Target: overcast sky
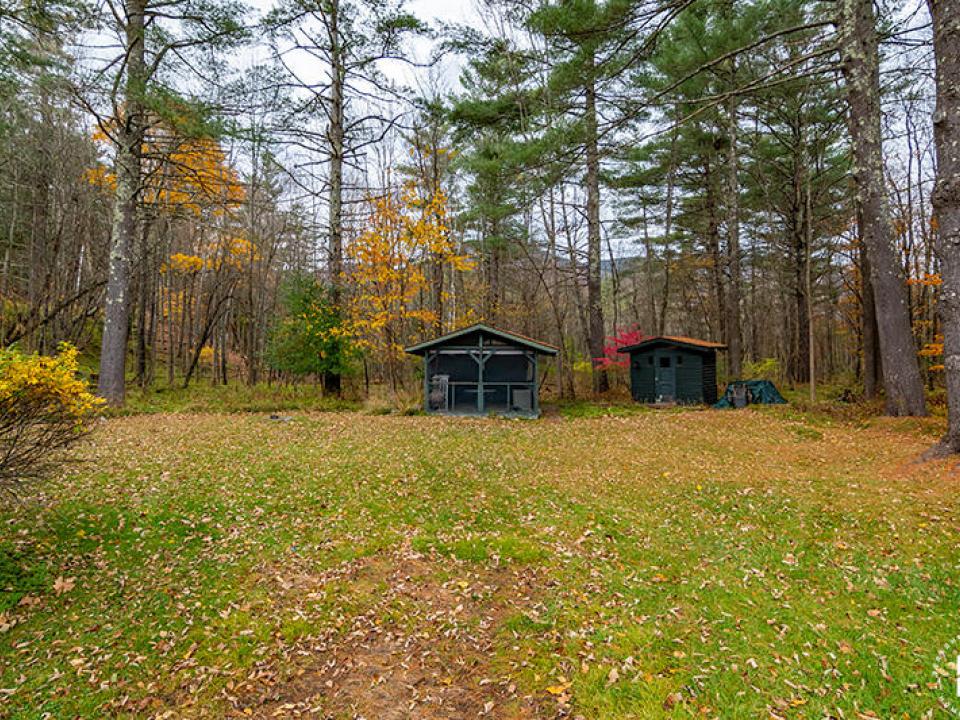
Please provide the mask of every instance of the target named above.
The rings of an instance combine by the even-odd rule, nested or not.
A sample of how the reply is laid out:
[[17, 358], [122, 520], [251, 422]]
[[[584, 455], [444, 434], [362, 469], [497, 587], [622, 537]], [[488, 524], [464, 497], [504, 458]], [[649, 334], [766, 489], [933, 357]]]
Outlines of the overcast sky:
[[408, 8], [419, 17], [428, 20], [438, 20], [446, 22], [466, 21], [473, 16], [474, 0], [411, 0]]
[[[475, 25], [480, 21], [475, 0], [407, 0], [405, 8], [422, 20], [433, 26], [437, 26], [444, 23], [458, 23]], [[381, 69], [396, 80], [410, 86], [415, 87], [429, 75], [439, 80], [442, 90], [453, 91], [457, 89], [461, 64], [459, 60], [451, 58], [430, 70], [413, 68], [403, 63], [386, 63], [381, 65]], [[417, 60], [424, 61], [429, 57], [433, 42], [421, 39], [415, 41], [409, 46], [415, 54]], [[278, 0], [245, 0], [259, 14], [265, 13], [275, 6]], [[310, 70], [303, 64], [313, 61], [301, 56], [295, 59], [288, 58], [299, 73], [310, 75]], [[254, 50], [251, 55], [256, 58], [260, 53]]]

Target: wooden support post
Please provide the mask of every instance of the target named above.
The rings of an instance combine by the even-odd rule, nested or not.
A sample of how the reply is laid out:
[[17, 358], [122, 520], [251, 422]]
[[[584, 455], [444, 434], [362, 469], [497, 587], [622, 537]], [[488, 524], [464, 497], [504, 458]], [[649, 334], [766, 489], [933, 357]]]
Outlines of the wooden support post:
[[427, 413], [431, 412], [430, 405], [430, 381], [429, 374], [431, 351], [429, 350], [424, 353], [424, 409]]
[[532, 390], [533, 396], [533, 406], [534, 416], [539, 416], [539, 390], [538, 367], [538, 357], [536, 353], [531, 353], [533, 365], [533, 386]]
[[482, 415], [485, 411], [484, 373], [485, 359], [483, 341], [483, 335], [480, 333], [478, 342], [479, 342], [478, 373], [478, 401], [477, 399], [478, 412]]

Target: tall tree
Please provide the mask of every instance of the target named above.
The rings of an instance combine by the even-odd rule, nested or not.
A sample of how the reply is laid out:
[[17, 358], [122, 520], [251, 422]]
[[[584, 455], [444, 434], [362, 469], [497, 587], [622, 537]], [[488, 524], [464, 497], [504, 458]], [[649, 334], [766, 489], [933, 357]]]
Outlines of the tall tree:
[[864, 222], [864, 243], [868, 254], [876, 306], [886, 397], [886, 411], [892, 415], [926, 415], [924, 391], [912, 329], [906, 282], [895, 246], [884, 172], [881, 123], [879, 60], [879, 42], [872, 0], [841, 0], [838, 17], [842, 68], [845, 79], [855, 176]]
[[145, 47], [146, 0], [128, 0], [123, 9], [124, 59], [122, 100], [115, 104], [116, 127], [112, 128], [115, 145], [115, 166], [116, 184], [101, 348], [98, 393], [112, 405], [122, 405], [125, 397], [127, 343], [131, 311], [130, 284], [131, 255], [137, 223], [137, 208], [141, 187], [141, 150], [146, 130], [145, 92], [148, 76]]
[[524, 81], [531, 73], [530, 57], [503, 37], [486, 41], [466, 32], [458, 41], [460, 47], [470, 46], [474, 53], [461, 78], [466, 93], [451, 108], [451, 117], [456, 129], [454, 140], [467, 146], [456, 161], [466, 175], [466, 206], [459, 219], [470, 232], [476, 252], [481, 262], [482, 296], [480, 303], [483, 317], [494, 324], [502, 319], [505, 290], [503, 279], [505, 266], [524, 231], [522, 221], [524, 207], [533, 195], [530, 187], [524, 185], [525, 168], [537, 161], [536, 145], [524, 141], [530, 131], [531, 89]]
[[120, 38], [116, 55], [104, 59], [89, 70], [81, 96], [89, 110], [97, 116], [101, 129], [113, 145], [116, 176], [98, 391], [113, 406], [124, 403], [127, 345], [132, 304], [131, 289], [131, 268], [140, 216], [139, 209], [143, 187], [143, 146], [153, 119], [164, 120], [187, 132], [200, 132], [202, 123], [196, 121], [205, 114], [192, 112], [199, 107], [173, 87], [184, 88], [186, 77], [202, 83], [207, 76], [197, 63], [196, 53], [230, 46], [243, 38], [242, 5], [231, 0], [125, 0], [121, 3], [107, 2], [103, 20]]
[[939, 243], [942, 283], [939, 296], [939, 308], [944, 340], [944, 365], [948, 398], [948, 428], [944, 442], [951, 451], [960, 453], [960, 5], [950, 0], [927, 0], [933, 21], [933, 36], [936, 67], [936, 108], [934, 118], [934, 128], [937, 162], [937, 177], [935, 189], [931, 199], [935, 214]]
[[[551, 66], [543, 93], [549, 102], [544, 108], [552, 112], [559, 106], [565, 116], [566, 134], [555, 134], [554, 142], [574, 148], [572, 156], [580, 161], [586, 198], [585, 214], [587, 226], [587, 293], [588, 345], [591, 358], [602, 358], [605, 334], [602, 288], [601, 166], [603, 159], [600, 141], [602, 133], [608, 132], [612, 117], [601, 126], [601, 118], [616, 112], [604, 95], [610, 85], [620, 80], [639, 52], [638, 46], [647, 38], [637, 27], [640, 4], [619, 0], [560, 0], [556, 2], [545, 2], [530, 16], [528, 23], [546, 42], [544, 60]], [[596, 367], [593, 373], [594, 392], [605, 392], [609, 386], [606, 370]], [[619, 112], [629, 112], [625, 106]]]
[[[288, 138], [295, 145], [306, 149], [321, 160], [310, 159], [307, 164], [325, 164], [326, 176], [322, 182], [327, 208], [327, 257], [326, 268], [333, 305], [341, 307], [344, 264], [344, 209], [348, 193], [346, 171], [351, 167], [360, 171], [365, 149], [383, 139], [398, 120], [399, 112], [390, 104], [401, 96], [400, 89], [382, 72], [381, 63], [388, 60], [401, 61], [406, 59], [402, 44], [407, 35], [424, 32], [426, 28], [416, 17], [404, 10], [404, 3], [381, 0], [284, 0], [267, 18], [266, 25], [273, 35], [274, 51], [302, 94], [303, 101], [297, 111], [298, 117], [291, 117]], [[324, 376], [325, 387], [329, 392], [340, 393], [341, 375], [332, 370]], [[317, 60], [324, 65], [320, 78], [303, 70]]]
[[[450, 133], [449, 112], [439, 97], [435, 94], [417, 100], [417, 115], [406, 138], [410, 146], [410, 162], [403, 165], [401, 169], [420, 186], [422, 195], [434, 197], [448, 184], [447, 179], [452, 170], [455, 153], [450, 145]], [[444, 332], [447, 315], [445, 306], [449, 288], [447, 280], [447, 267], [442, 253], [437, 253], [430, 259], [431, 271], [431, 286], [427, 303], [434, 314], [434, 330]]]

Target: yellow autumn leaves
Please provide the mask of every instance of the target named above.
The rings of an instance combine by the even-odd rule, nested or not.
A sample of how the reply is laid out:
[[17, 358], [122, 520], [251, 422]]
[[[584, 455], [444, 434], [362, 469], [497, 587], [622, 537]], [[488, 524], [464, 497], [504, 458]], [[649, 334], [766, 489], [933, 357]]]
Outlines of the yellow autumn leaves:
[[352, 332], [361, 343], [395, 357], [402, 353], [405, 325], [410, 320], [430, 325], [438, 323], [437, 313], [418, 302], [435, 280], [428, 276], [428, 268], [442, 273], [448, 268], [459, 272], [473, 269], [473, 260], [458, 251], [450, 233], [446, 194], [441, 190], [428, 194], [422, 193], [415, 183], [409, 181], [399, 190], [369, 200], [370, 211], [366, 227], [345, 249], [351, 263], [347, 278], [353, 287], [348, 317]]
[[202, 270], [218, 270], [225, 267], [240, 270], [249, 264], [260, 259], [260, 255], [253, 243], [243, 237], [228, 237], [224, 239], [205, 244], [202, 255], [179, 253], [171, 254], [168, 259], [160, 268], [161, 273], [170, 271], [186, 274], [196, 273]]
[[25, 413], [52, 415], [80, 424], [102, 405], [102, 400], [91, 394], [88, 384], [78, 377], [78, 350], [71, 345], [63, 343], [57, 356], [47, 356], [36, 354], [24, 354], [15, 349], [0, 350], [0, 414], [7, 418], [14, 418]]
[[[145, 163], [142, 197], [144, 204], [172, 209], [185, 210], [195, 215], [208, 211], [220, 215], [243, 202], [246, 196], [244, 187], [237, 172], [231, 165], [223, 149], [216, 140], [208, 138], [182, 138], [160, 125], [142, 145], [141, 154]], [[116, 176], [105, 165], [98, 164], [86, 171], [86, 180], [92, 184], [112, 191], [116, 185]], [[93, 138], [102, 143], [110, 142], [105, 132], [98, 131]]]

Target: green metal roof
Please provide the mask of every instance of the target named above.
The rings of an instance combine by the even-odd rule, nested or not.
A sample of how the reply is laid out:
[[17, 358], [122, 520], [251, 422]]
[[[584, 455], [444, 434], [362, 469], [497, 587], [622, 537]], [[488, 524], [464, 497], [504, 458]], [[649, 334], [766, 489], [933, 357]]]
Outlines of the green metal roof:
[[475, 332], [481, 332], [493, 336], [510, 343], [523, 346], [545, 355], [555, 355], [559, 352], [557, 348], [524, 336], [498, 329], [482, 323], [476, 324], [457, 330], [434, 339], [404, 348], [405, 352], [418, 355], [435, 346], [445, 344], [457, 338]]

